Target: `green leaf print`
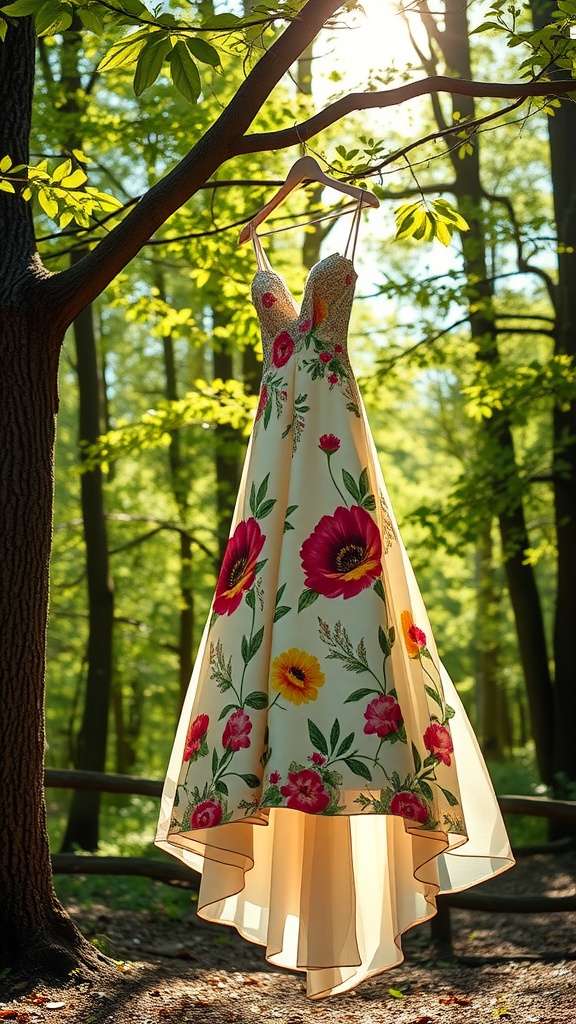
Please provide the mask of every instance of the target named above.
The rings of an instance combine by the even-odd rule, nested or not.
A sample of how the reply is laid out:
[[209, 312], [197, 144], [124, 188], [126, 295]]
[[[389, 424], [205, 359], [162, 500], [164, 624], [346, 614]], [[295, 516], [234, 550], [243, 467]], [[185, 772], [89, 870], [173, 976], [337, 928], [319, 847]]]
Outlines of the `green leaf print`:
[[373, 589], [375, 592], [381, 599], [385, 604], [385, 596], [383, 584], [381, 578], [379, 578], [374, 582]]
[[362, 471], [359, 480], [358, 493], [359, 491], [360, 504], [363, 500], [369, 493], [369, 488], [368, 473], [367, 466]]
[[308, 728], [310, 740], [314, 748], [326, 756], [328, 756], [328, 745], [324, 736], [317, 726], [310, 720], [308, 720]]
[[262, 482], [258, 490], [256, 497], [256, 507], [259, 506], [266, 496], [268, 487], [269, 478], [270, 474], [268, 473]]
[[429, 697], [436, 702], [436, 703], [440, 708], [443, 712], [443, 707], [441, 699], [437, 692], [429, 685], [425, 683], [425, 690]]
[[450, 806], [457, 806], [459, 802], [455, 795], [450, 792], [442, 787], [439, 787], [441, 791], [445, 797]]
[[412, 741], [411, 747], [412, 745], [412, 752], [416, 774], [420, 771], [422, 766], [422, 762], [421, 757], [418, 750]]
[[371, 694], [377, 693], [381, 692], [379, 690], [368, 688], [360, 688], [347, 697], [344, 703], [356, 702]]
[[241, 653], [245, 664], [252, 660], [261, 646], [264, 634], [264, 627], [261, 627], [257, 632], [250, 640], [245, 636], [242, 637], [241, 646]]
[[276, 503], [276, 499], [266, 499], [270, 474], [268, 473], [256, 491], [256, 485], [254, 481], [251, 486], [249, 504], [253, 517], [257, 520], [262, 519], [269, 515]]
[[220, 779], [215, 782], [214, 787], [216, 792], [222, 795], [227, 796], [229, 792], [226, 784]]
[[304, 589], [300, 595], [298, 602], [298, 611], [299, 613], [306, 609], [310, 606], [318, 599], [319, 595], [316, 591], [309, 589]]
[[336, 719], [332, 727], [330, 735], [330, 752], [333, 753], [339, 740], [340, 736], [340, 725], [338, 719]]
[[367, 766], [363, 762], [353, 758], [347, 758], [344, 762], [353, 773], [365, 779], [370, 782], [372, 781], [372, 776]]
[[369, 494], [361, 501], [361, 507], [368, 511], [375, 511], [376, 507], [376, 502], [373, 494]]
[[429, 784], [425, 780], [421, 780], [419, 784], [419, 788], [422, 794], [427, 800], [432, 801], [433, 799], [433, 793], [432, 789]]
[[216, 750], [216, 749], [213, 750], [212, 761], [212, 775], [215, 775], [217, 771], [218, 767], [218, 756]]
[[244, 700], [244, 705], [257, 710], [264, 710], [268, 705], [268, 695], [261, 691], [254, 691], [249, 693]]
[[354, 499], [357, 504], [361, 504], [361, 496], [359, 490], [353, 477], [347, 470], [343, 469], [342, 474], [343, 482], [345, 487], [348, 492]]
[[262, 519], [269, 515], [273, 508], [276, 503], [276, 499], [269, 499], [259, 506], [257, 512], [256, 519]]
[[339, 758], [343, 756], [351, 747], [355, 736], [354, 732], [347, 735], [340, 745], [336, 753], [336, 757]]
[[288, 521], [288, 517], [295, 511], [296, 511], [299, 505], [292, 505], [287, 507], [285, 515], [285, 519], [283, 532], [287, 532], [289, 530], [293, 530], [294, 526]]
[[273, 618], [273, 622], [277, 621], [292, 610], [291, 607], [285, 605], [277, 607]]
[[385, 630], [379, 625], [378, 631], [378, 635], [380, 647], [385, 657], [389, 657], [391, 653], [391, 647], [388, 636]]
[[237, 704], [227, 704], [223, 709], [220, 714], [218, 719], [219, 721], [232, 711], [237, 710], [238, 708]]
[[259, 787], [261, 783], [259, 778], [252, 774], [241, 774], [240, 776], [245, 783], [252, 789]]
[[250, 589], [245, 596], [245, 601], [246, 605], [252, 609], [255, 609], [255, 602], [256, 598], [254, 589]]
[[456, 712], [455, 711], [451, 706], [446, 705], [445, 710], [445, 720], [448, 720], [454, 717]]

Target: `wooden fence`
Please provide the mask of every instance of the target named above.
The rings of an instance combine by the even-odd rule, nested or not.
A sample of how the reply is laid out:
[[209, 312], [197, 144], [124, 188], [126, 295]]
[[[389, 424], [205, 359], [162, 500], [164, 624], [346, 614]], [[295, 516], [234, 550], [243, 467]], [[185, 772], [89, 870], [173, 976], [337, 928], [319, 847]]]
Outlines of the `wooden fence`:
[[[448, 943], [451, 939], [450, 908], [499, 913], [543, 913], [576, 911], [576, 896], [511, 895], [488, 893], [473, 889], [462, 892], [441, 895], [437, 900], [438, 914], [432, 921], [432, 935]], [[51, 856], [54, 873], [134, 875], [163, 880], [169, 883], [186, 884], [195, 889], [198, 884], [198, 874], [172, 858], [157, 860], [149, 858], [96, 856], [56, 853]], [[161, 798], [162, 781], [128, 776], [85, 771], [46, 769], [45, 774], [45, 787], [89, 790]], [[497, 798], [503, 813], [544, 817], [576, 823], [576, 801], [557, 800], [541, 797], [502, 795]], [[514, 852], [518, 856], [542, 852], [559, 852], [572, 846], [570, 839], [516, 848]]]

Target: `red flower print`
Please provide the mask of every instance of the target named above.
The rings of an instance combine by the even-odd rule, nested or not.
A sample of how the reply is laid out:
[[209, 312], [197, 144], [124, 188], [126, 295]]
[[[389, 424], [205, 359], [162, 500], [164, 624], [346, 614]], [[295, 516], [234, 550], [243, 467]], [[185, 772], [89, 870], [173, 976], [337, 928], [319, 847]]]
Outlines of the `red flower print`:
[[332, 373], [328, 375], [327, 379], [330, 385], [334, 385], [338, 383], [338, 377], [336, 374]]
[[185, 762], [189, 761], [199, 750], [202, 744], [202, 740], [206, 733], [209, 725], [209, 716], [205, 714], [200, 714], [190, 725], [186, 739], [183, 760]]
[[267, 404], [268, 400], [268, 390], [266, 385], [264, 385], [261, 390], [258, 408], [256, 414], [255, 420], [258, 421], [262, 415]]
[[426, 646], [426, 635], [420, 628], [415, 625], [410, 611], [403, 611], [401, 614], [401, 620], [407, 652], [411, 659], [415, 659], [420, 657], [420, 653]]
[[311, 769], [303, 769], [296, 772], [289, 772], [287, 785], [281, 787], [280, 792], [286, 799], [286, 807], [315, 814], [323, 812], [330, 801], [330, 797], [318, 774]]
[[337, 354], [341, 354], [343, 351], [343, 346], [339, 344], [337, 344], [334, 348], [334, 352]]
[[262, 296], [262, 303], [265, 308], [269, 308], [277, 301], [277, 297], [270, 292], [265, 292]]
[[224, 748], [229, 747], [232, 751], [237, 751], [243, 748], [248, 748], [250, 744], [249, 734], [252, 729], [252, 723], [249, 717], [241, 708], [232, 713], [225, 726], [222, 737], [222, 744]]
[[281, 779], [281, 774], [276, 771], [272, 771], [269, 776], [269, 780], [270, 784], [275, 785], [279, 783]]
[[326, 757], [321, 754], [317, 752], [315, 752], [310, 756], [309, 760], [315, 764], [319, 766], [324, 765], [326, 761]]
[[340, 439], [333, 434], [326, 434], [319, 437], [318, 447], [324, 452], [329, 455], [333, 454], [339, 450], [341, 443]]
[[332, 357], [332, 353], [328, 352], [321, 352], [319, 356], [320, 361], [324, 364], [328, 364], [331, 361]]
[[299, 326], [299, 333], [307, 333], [310, 329], [312, 325], [312, 318], [309, 317], [303, 321]]
[[412, 791], [401, 791], [395, 793], [390, 803], [390, 813], [424, 824], [430, 815], [427, 807]]
[[191, 825], [193, 829], [205, 828], [209, 828], [220, 824], [223, 816], [222, 807], [219, 803], [213, 800], [203, 800], [194, 809], [191, 819]]
[[300, 555], [305, 576], [305, 586], [328, 598], [342, 596], [347, 599], [357, 595], [381, 575], [382, 569], [381, 561], [382, 547], [378, 528], [369, 514], [359, 506], [353, 506], [349, 509], [339, 506], [333, 516], [323, 516], [310, 536], [305, 540], [300, 551]]
[[447, 766], [451, 765], [451, 756], [454, 748], [449, 730], [444, 726], [438, 723], [431, 723], [424, 733], [424, 743], [426, 748], [430, 753], [435, 755]]
[[313, 305], [313, 322], [314, 326], [321, 324], [326, 317], [328, 311], [326, 303], [323, 299], [317, 296], [314, 296]]
[[228, 543], [216, 587], [214, 606], [215, 612], [220, 615], [231, 614], [239, 605], [244, 591], [248, 590], [254, 582], [257, 560], [265, 541], [265, 536], [253, 517], [239, 523]]
[[400, 706], [393, 696], [381, 694], [369, 703], [364, 713], [366, 720], [364, 734], [376, 734], [379, 738], [383, 738], [391, 733], [396, 732], [403, 723], [403, 719]]
[[273, 345], [273, 362], [275, 367], [279, 368], [284, 366], [290, 358], [294, 350], [294, 343], [288, 332], [283, 331], [275, 339]]

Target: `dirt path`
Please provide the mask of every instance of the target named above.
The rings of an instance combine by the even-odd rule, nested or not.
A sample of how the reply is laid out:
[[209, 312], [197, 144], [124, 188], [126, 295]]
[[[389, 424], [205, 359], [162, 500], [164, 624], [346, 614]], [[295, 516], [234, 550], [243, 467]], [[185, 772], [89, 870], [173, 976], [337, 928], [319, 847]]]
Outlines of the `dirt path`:
[[[0, 1018], [23, 1024], [244, 1024], [258, 1020], [283, 1024], [492, 1024], [499, 1020], [521, 1024], [576, 1024], [576, 914], [532, 915], [489, 915], [458, 911], [452, 913], [454, 940], [451, 952], [431, 942], [428, 926], [413, 930], [404, 940], [405, 964], [363, 984], [351, 994], [314, 1002], [305, 998], [301, 975], [267, 966], [262, 949], [239, 938], [233, 930], [199, 923], [192, 910], [176, 921], [150, 911], [119, 913], [97, 906], [91, 908], [89, 924], [80, 908], [69, 908], [80, 927], [126, 967], [119, 969], [117, 985], [105, 989], [83, 986], [43, 992], [0, 1006]], [[554, 857], [534, 856], [488, 885], [498, 892], [565, 894], [576, 893], [576, 854]]]

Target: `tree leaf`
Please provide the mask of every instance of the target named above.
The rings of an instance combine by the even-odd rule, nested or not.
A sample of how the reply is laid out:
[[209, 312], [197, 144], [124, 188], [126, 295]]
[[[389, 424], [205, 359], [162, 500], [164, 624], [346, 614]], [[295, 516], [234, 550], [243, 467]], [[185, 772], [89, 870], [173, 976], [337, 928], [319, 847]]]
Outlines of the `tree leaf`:
[[100, 62], [97, 68], [98, 71], [106, 71], [125, 66], [135, 63], [141, 50], [145, 44], [149, 32], [140, 30], [114, 43]]
[[6, 15], [18, 17], [27, 16], [36, 13], [42, 5], [41, 0], [15, 0], [15, 2], [8, 5], [3, 8], [2, 13]]
[[38, 200], [40, 205], [44, 211], [52, 220], [58, 214], [58, 203], [43, 189], [38, 190]]
[[68, 175], [61, 180], [60, 185], [64, 188], [70, 189], [77, 188], [87, 181], [87, 176], [81, 168], [77, 168], [73, 173]]
[[201, 92], [201, 80], [196, 66], [185, 43], [180, 39], [171, 51], [170, 58], [171, 75], [174, 85], [183, 96], [190, 102], [195, 104]]
[[186, 40], [186, 44], [192, 56], [202, 63], [217, 67], [221, 66], [221, 60], [218, 51], [209, 43], [205, 40], [199, 37], [192, 37]]
[[0, 161], [0, 172], [4, 173], [9, 170], [12, 166], [12, 160], [10, 156], [6, 154]]
[[15, 189], [12, 183], [6, 180], [0, 180], [0, 190], [6, 192], [11, 193], [15, 193]]
[[308, 720], [308, 729], [310, 740], [314, 748], [326, 756], [328, 756], [328, 745], [325, 738], [319, 728], [310, 720]]
[[72, 22], [72, 12], [70, 6], [57, 0], [49, 0], [49, 2], [44, 4], [37, 13], [35, 21], [36, 32], [38, 36], [52, 35], [58, 32], [62, 32], [69, 28]]
[[155, 82], [159, 75], [165, 58], [171, 48], [171, 41], [168, 33], [161, 33], [160, 39], [155, 32], [153, 36], [146, 42], [139, 55], [136, 67], [133, 86], [135, 95], [140, 96], [145, 89], [149, 87]]

